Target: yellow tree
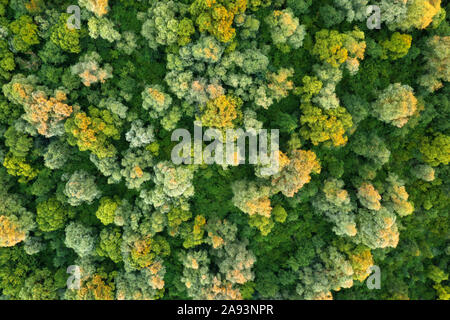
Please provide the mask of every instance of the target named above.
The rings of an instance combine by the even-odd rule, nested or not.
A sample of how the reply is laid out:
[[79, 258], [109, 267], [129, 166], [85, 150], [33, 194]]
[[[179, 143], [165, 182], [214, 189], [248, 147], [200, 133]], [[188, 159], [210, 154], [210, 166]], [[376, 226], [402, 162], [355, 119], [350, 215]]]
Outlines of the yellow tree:
[[86, 7], [89, 11], [93, 12], [96, 16], [100, 17], [108, 13], [109, 9], [108, 4], [108, 0], [79, 0], [79, 4], [84, 7]]
[[414, 95], [413, 90], [410, 86], [397, 83], [388, 86], [379, 96], [377, 100], [373, 105], [373, 110], [377, 118], [382, 121], [393, 125], [400, 128], [404, 126], [409, 120], [411, 116], [415, 114], [418, 108], [418, 100]]
[[348, 139], [345, 134], [353, 125], [352, 118], [345, 108], [341, 107], [325, 110], [308, 103], [300, 105], [303, 113], [300, 119], [300, 123], [302, 124], [300, 131], [301, 136], [306, 139], [310, 139], [314, 145], [330, 140], [331, 140], [334, 146], [341, 146], [347, 143]]
[[370, 267], [374, 265], [373, 258], [370, 249], [357, 249], [354, 253], [349, 256], [350, 262], [354, 271], [354, 276], [353, 274], [354, 279], [361, 282], [365, 280], [370, 274]]

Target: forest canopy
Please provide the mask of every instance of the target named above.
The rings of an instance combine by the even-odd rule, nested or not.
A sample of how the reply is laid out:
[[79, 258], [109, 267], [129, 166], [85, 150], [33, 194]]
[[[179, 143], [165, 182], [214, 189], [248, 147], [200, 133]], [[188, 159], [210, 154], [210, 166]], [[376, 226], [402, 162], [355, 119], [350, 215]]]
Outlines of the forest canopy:
[[[450, 296], [449, 276], [450, 138], [450, 46], [449, 3], [439, 0], [269, 0], [0, 0], [0, 299], [69, 300], [204, 299], [395, 299], [449, 300]], [[231, 129], [245, 131], [249, 139], [265, 130], [278, 129], [268, 136], [272, 148], [276, 147], [277, 172], [269, 175], [263, 159], [257, 157], [256, 164], [241, 163], [237, 152], [233, 163], [210, 163], [203, 153], [192, 163], [174, 163], [172, 133], [178, 128], [194, 132], [195, 122], [221, 133]], [[198, 151], [196, 143], [180, 151], [192, 157]], [[367, 284], [373, 276], [379, 276], [376, 289]], [[227, 137], [223, 143], [241, 139]], [[199, 148], [210, 145], [204, 139]]]

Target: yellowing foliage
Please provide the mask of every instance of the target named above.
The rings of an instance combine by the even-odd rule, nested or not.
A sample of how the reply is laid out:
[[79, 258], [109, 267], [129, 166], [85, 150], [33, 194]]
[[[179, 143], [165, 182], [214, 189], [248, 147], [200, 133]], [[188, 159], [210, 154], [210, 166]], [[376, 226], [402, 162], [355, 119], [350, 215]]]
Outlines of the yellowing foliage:
[[345, 36], [337, 31], [322, 30], [316, 33], [316, 42], [312, 52], [313, 54], [318, 56], [320, 59], [328, 63], [334, 67], [337, 67], [346, 61], [348, 57], [348, 50], [344, 46]]
[[20, 229], [9, 217], [2, 215], [0, 217], [0, 247], [9, 247], [13, 246], [22, 241], [25, 240], [26, 234], [24, 231], [20, 230]]
[[398, 83], [396, 83], [388, 86], [380, 95], [374, 106], [374, 113], [380, 120], [391, 124], [399, 128], [403, 127], [416, 112], [418, 109], [418, 100], [414, 95], [412, 87]]
[[313, 106], [312, 104], [303, 104], [301, 107], [303, 114], [300, 119], [300, 123], [303, 125], [299, 133], [305, 138], [310, 140], [315, 145], [330, 140], [332, 141], [334, 146], [342, 146], [347, 143], [348, 139], [345, 135], [346, 131], [353, 126], [352, 118], [345, 108], [341, 107], [325, 110], [321, 108]]
[[395, 220], [391, 218], [386, 217], [384, 218], [385, 228], [380, 230], [379, 233], [379, 237], [382, 241], [380, 248], [389, 247], [395, 248], [397, 246], [399, 239], [399, 233], [395, 223]]
[[203, 126], [213, 127], [221, 129], [226, 129], [234, 127], [233, 121], [241, 117], [241, 113], [240, 109], [242, 102], [239, 98], [235, 98], [229, 95], [222, 95], [217, 98], [209, 101], [206, 105], [201, 119]]
[[408, 9], [407, 14], [406, 23], [411, 24], [418, 29], [424, 29], [430, 25], [433, 20], [433, 17], [440, 12], [441, 8], [441, 0], [409, 0], [408, 3]]
[[331, 291], [326, 291], [328, 292], [322, 292], [317, 295], [312, 299], [314, 300], [333, 300], [333, 297]]
[[296, 150], [292, 152], [289, 164], [279, 173], [272, 178], [272, 186], [274, 186], [276, 190], [280, 190], [286, 197], [292, 197], [306, 184], [310, 182], [311, 178], [310, 173], [320, 173], [321, 167], [316, 155], [313, 151]]
[[235, 16], [246, 11], [247, 5], [247, 0], [195, 0], [190, 7], [191, 14], [196, 17], [196, 23], [198, 26], [201, 33], [207, 31], [216, 37], [220, 41], [226, 43], [232, 41], [236, 34], [236, 30], [232, 26]]
[[31, 165], [27, 163], [25, 159], [20, 157], [16, 157], [9, 153], [4, 160], [3, 165], [7, 170], [8, 174], [19, 177], [19, 183], [25, 183], [35, 178], [38, 174], [38, 170], [34, 169]]
[[84, 4], [87, 8], [89, 10], [95, 14], [96, 15], [100, 17], [108, 13], [109, 9], [108, 4], [108, 0], [83, 0]]
[[157, 256], [164, 256], [169, 254], [170, 250], [168, 243], [164, 239], [160, 238], [154, 238], [147, 236], [142, 239], [135, 241], [132, 246], [131, 251], [131, 258], [134, 265], [139, 269], [150, 267], [154, 263]]
[[64, 102], [67, 98], [65, 93], [61, 91], [57, 91], [55, 97], [47, 98], [44, 92], [38, 91], [33, 96], [33, 101], [30, 106], [31, 113], [28, 116], [31, 122], [36, 126], [39, 133], [43, 135], [48, 135], [49, 126], [53, 126], [57, 123], [67, 118], [71, 115], [73, 111], [73, 107], [66, 104]]
[[257, 214], [269, 218], [272, 210], [270, 199], [267, 197], [260, 197], [262, 198], [253, 199], [244, 204], [245, 205], [247, 209], [247, 213], [251, 216]]
[[367, 250], [362, 250], [358, 253], [353, 254], [349, 257], [352, 267], [354, 271], [354, 279], [362, 282], [370, 275], [370, 271], [369, 268], [374, 265], [374, 263], [372, 255], [370, 249], [365, 249]]
[[371, 183], [369, 183], [365, 182], [359, 187], [357, 195], [363, 205], [365, 206], [369, 209], [377, 211], [380, 210], [381, 206], [380, 199], [381, 201], [381, 196]]
[[89, 281], [85, 282], [81, 288], [77, 292], [77, 298], [80, 300], [114, 300], [114, 288], [106, 284], [101, 275], [95, 274]]
[[282, 68], [276, 73], [268, 73], [267, 77], [268, 83], [268, 87], [271, 92], [276, 100], [287, 97], [289, 95], [289, 91], [294, 89], [294, 83], [290, 78], [294, 75], [294, 71], [291, 67], [291, 69]]

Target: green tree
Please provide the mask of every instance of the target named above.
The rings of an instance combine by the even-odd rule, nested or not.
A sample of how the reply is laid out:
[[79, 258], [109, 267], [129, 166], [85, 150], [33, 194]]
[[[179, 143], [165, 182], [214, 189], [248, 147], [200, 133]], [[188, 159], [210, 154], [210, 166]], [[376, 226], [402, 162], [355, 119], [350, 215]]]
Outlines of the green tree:
[[38, 35], [38, 26], [33, 23], [33, 19], [27, 15], [23, 15], [18, 19], [12, 22], [9, 26], [10, 30], [14, 35], [12, 41], [13, 46], [17, 51], [21, 52], [25, 52], [29, 50], [32, 46], [40, 43]]

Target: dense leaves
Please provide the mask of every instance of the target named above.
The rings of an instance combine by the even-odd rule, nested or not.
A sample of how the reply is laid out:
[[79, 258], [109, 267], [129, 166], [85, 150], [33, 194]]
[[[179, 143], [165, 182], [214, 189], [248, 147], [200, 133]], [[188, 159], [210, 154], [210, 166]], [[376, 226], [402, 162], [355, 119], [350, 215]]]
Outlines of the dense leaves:
[[[440, 0], [146, 0], [136, 1], [80, 0], [76, 1], [0, 0], [0, 299], [407, 299], [450, 299], [448, 265], [450, 129], [449, 124], [450, 34], [448, 14], [450, 7]], [[259, 153], [254, 164], [238, 164], [245, 155], [235, 152], [232, 164], [211, 164], [205, 150], [212, 140], [191, 144], [183, 150], [183, 157], [195, 159], [177, 165], [171, 158], [176, 142], [171, 140], [174, 129], [194, 130], [194, 125], [224, 134], [228, 129], [245, 129], [247, 134], [222, 138], [219, 142], [250, 141], [263, 129], [279, 129], [279, 143], [270, 142], [278, 169], [273, 173]], [[380, 29], [368, 29], [368, 5], [378, 5], [381, 10]], [[378, 267], [381, 273], [381, 288], [371, 290], [365, 283]], [[79, 280], [79, 289], [69, 285], [73, 279]], [[69, 9], [78, 4], [81, 16]]]

